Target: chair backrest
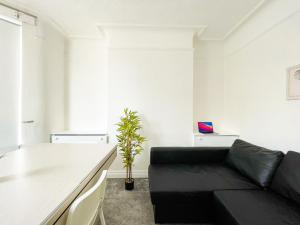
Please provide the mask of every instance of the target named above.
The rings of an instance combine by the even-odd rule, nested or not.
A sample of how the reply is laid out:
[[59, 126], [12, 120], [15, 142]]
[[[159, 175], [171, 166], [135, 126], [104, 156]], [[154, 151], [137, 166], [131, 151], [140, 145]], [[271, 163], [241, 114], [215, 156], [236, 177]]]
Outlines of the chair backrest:
[[66, 225], [90, 225], [90, 224], [94, 223], [95, 219], [98, 214], [98, 209], [102, 206], [104, 198], [105, 191], [106, 185], [106, 180], [107, 170], [104, 170], [101, 176], [95, 185], [85, 193], [73, 202], [70, 208]]

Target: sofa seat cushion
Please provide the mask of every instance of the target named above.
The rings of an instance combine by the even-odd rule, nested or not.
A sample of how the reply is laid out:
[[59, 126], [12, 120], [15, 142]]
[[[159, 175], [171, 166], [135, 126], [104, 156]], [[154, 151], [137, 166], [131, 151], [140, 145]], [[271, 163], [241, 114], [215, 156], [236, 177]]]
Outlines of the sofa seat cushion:
[[297, 204], [273, 192], [258, 190], [242, 190], [230, 191], [224, 190], [226, 191], [218, 191], [214, 192], [214, 196], [216, 211], [217, 224], [222, 225], [300, 225], [300, 209]]
[[153, 204], [171, 204], [169, 203], [183, 204], [187, 203], [189, 204], [205, 202], [212, 201], [213, 197], [213, 190], [236, 189], [258, 189], [259, 187], [252, 183], [246, 178], [241, 175], [237, 172], [227, 167], [220, 164], [204, 164], [198, 165], [176, 164], [164, 165], [160, 164], [158, 165], [150, 165], [148, 170], [149, 176], [149, 184], [151, 199]]

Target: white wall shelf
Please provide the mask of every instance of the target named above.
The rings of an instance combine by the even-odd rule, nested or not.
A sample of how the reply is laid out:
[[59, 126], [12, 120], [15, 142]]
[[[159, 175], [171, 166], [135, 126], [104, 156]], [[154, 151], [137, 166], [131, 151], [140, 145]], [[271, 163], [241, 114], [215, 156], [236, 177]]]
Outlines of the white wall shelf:
[[230, 147], [233, 143], [235, 140], [239, 138], [239, 135], [233, 134], [224, 134], [214, 133], [210, 134], [194, 133], [194, 146], [203, 147]]

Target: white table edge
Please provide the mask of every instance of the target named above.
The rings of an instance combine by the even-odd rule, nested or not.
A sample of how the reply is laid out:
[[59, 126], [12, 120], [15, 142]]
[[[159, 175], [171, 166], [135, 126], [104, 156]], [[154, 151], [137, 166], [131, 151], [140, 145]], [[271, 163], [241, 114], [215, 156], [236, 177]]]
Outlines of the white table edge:
[[110, 158], [116, 153], [117, 148], [116, 144], [107, 156], [93, 168], [87, 176], [83, 178], [81, 182], [77, 185], [75, 189], [71, 192], [67, 198], [63, 199], [61, 203], [40, 223], [42, 224], [55, 224], [72, 203], [80, 194], [83, 189], [87, 186], [89, 182]]

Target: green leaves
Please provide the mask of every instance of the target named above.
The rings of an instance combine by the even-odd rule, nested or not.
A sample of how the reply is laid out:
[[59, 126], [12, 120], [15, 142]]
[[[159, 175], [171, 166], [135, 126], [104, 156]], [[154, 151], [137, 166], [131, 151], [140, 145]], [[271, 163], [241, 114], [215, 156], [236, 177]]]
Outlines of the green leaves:
[[[131, 168], [134, 161], [135, 156], [141, 153], [143, 149], [142, 145], [146, 140], [146, 138], [142, 136], [138, 133], [141, 128], [142, 130], [141, 121], [136, 111], [132, 111], [125, 107], [124, 111], [124, 115], [120, 118], [120, 122], [116, 124], [118, 128], [117, 129], [118, 133], [117, 137], [118, 145], [119, 150], [122, 157], [122, 161], [124, 165], [125, 168], [130, 169], [130, 174], [131, 172]], [[131, 173], [129, 176], [131, 177]]]

